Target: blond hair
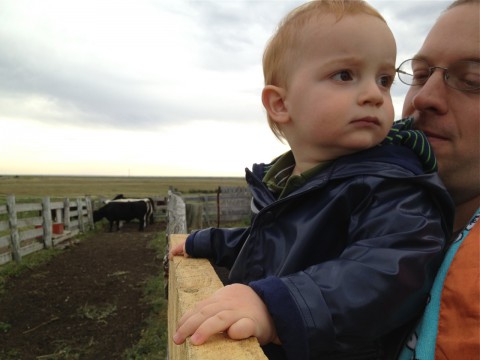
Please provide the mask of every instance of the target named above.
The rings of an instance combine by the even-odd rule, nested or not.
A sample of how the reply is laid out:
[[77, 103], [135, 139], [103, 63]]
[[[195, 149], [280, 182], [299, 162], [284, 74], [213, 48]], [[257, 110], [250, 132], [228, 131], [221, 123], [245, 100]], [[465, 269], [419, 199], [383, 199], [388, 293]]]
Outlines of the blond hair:
[[[365, 14], [374, 16], [386, 22], [384, 18], [372, 7], [364, 1], [358, 0], [314, 0], [306, 3], [294, 9], [283, 18], [275, 32], [268, 42], [263, 55], [263, 62], [264, 84], [287, 88], [289, 77], [289, 67], [294, 61], [299, 44], [299, 35], [304, 29], [305, 25], [312, 20], [328, 14], [334, 14], [338, 22], [345, 15]], [[269, 125], [276, 137], [280, 140], [284, 138], [283, 134], [276, 124], [267, 113]]]

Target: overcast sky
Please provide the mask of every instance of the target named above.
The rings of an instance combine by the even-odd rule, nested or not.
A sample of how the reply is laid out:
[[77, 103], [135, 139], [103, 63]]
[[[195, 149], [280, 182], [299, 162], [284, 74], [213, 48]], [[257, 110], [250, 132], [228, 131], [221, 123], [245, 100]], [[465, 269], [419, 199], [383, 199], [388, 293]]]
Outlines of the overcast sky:
[[[286, 12], [305, 1], [283, 0], [103, 0], [0, 0], [0, 175], [45, 174], [136, 176], [243, 176], [245, 167], [250, 167], [255, 162], [267, 162], [288, 149], [270, 132], [260, 98], [263, 81], [261, 58], [265, 44]], [[397, 40], [398, 62], [415, 54], [432, 24], [450, 1], [400, 0], [373, 0], [369, 3], [377, 8], [387, 20]], [[397, 81], [392, 90], [397, 117], [399, 117], [406, 87]]]

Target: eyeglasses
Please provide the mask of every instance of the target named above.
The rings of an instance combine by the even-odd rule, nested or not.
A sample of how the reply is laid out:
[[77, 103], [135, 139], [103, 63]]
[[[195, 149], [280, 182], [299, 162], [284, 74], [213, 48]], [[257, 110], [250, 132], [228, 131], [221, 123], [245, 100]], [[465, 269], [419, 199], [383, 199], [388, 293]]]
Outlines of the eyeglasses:
[[444, 75], [443, 78], [447, 86], [462, 91], [474, 91], [480, 89], [480, 62], [474, 61], [461, 61], [454, 63], [448, 68], [434, 66], [430, 66], [425, 60], [419, 59], [410, 59], [401, 63], [399, 67], [396, 70], [399, 78], [402, 83], [412, 86], [424, 85], [436, 69], [440, 69], [444, 71]]

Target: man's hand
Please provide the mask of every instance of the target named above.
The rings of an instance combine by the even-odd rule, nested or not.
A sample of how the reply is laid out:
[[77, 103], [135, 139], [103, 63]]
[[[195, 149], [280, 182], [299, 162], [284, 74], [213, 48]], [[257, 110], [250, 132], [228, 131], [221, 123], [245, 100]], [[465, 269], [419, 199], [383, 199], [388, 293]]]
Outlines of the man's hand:
[[237, 340], [248, 338], [252, 336], [256, 337], [261, 345], [272, 342], [280, 344], [273, 321], [265, 305], [259, 296], [248, 286], [240, 284], [233, 284], [217, 290], [211, 297], [197, 304], [193, 309], [189, 311], [180, 319], [177, 330], [172, 340], [177, 344], [182, 344], [190, 334], [191, 336], [190, 342], [195, 345], [201, 345], [211, 336], [217, 333], [225, 331], [230, 338]]

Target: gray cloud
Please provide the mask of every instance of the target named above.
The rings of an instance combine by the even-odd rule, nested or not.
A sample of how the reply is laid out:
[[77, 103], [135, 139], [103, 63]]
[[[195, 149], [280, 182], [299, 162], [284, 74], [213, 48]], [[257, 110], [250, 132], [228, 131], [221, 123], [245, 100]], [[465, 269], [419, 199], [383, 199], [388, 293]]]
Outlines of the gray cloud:
[[[39, 6], [32, 10], [28, 1], [18, 0], [6, 0], [7, 6], [0, 15], [0, 93], [2, 97], [0, 115], [12, 117], [28, 117], [47, 123], [68, 123], [92, 127], [111, 127], [132, 129], [153, 128], [203, 119], [227, 121], [250, 121], [262, 114], [259, 97], [262, 82], [260, 66], [263, 47], [283, 15], [302, 1], [178, 1], [174, 2], [152, 1], [139, 2], [133, 13], [118, 12], [124, 4], [118, 9], [98, 9], [90, 3], [73, 2], [75, 8]], [[415, 54], [427, 30], [447, 3], [443, 1], [377, 1], [371, 2], [388, 18], [399, 44], [399, 57]], [[403, 91], [395, 89], [393, 94], [400, 96]]]

